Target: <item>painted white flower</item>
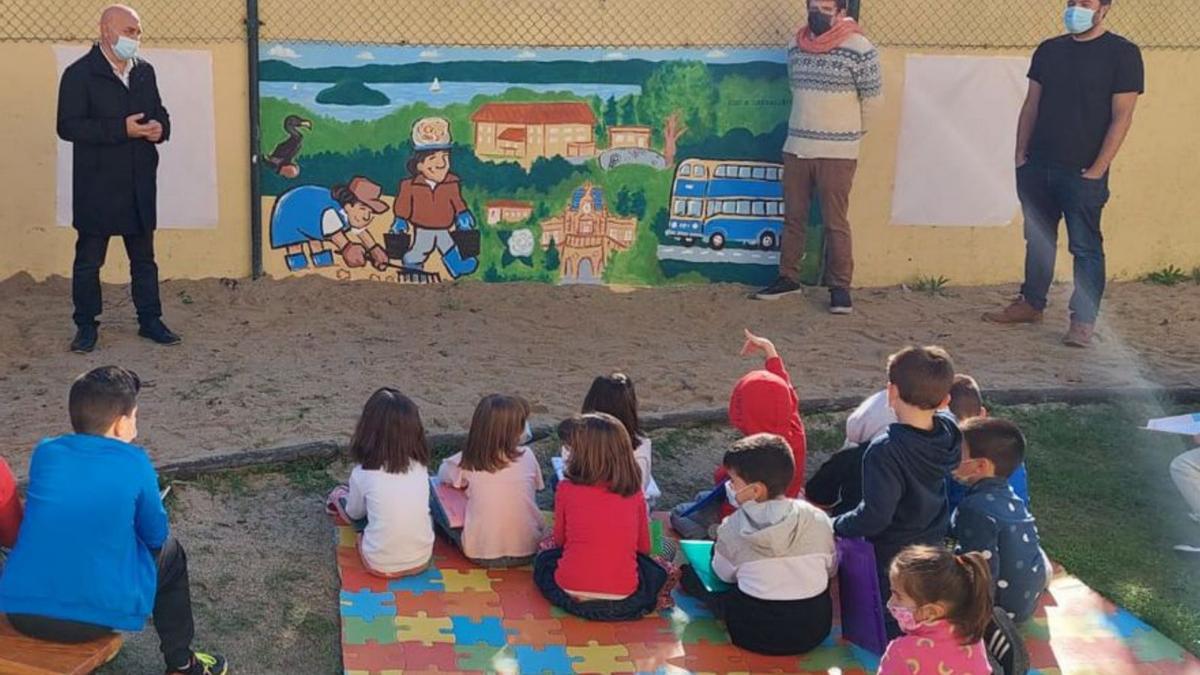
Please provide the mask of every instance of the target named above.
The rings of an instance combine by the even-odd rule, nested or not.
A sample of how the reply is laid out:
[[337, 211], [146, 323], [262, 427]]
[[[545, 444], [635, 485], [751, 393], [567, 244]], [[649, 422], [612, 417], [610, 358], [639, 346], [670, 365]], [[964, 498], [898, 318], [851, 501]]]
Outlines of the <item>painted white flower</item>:
[[530, 257], [534, 249], [534, 239], [533, 232], [529, 229], [521, 229], [513, 232], [508, 241], [508, 247], [510, 255], [521, 258]]

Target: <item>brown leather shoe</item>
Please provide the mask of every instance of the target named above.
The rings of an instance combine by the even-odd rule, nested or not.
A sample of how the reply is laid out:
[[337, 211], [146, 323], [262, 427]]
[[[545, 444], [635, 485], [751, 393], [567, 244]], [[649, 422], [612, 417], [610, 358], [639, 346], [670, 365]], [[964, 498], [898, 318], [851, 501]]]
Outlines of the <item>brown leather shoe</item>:
[[1000, 324], [1028, 324], [1041, 322], [1043, 318], [1043, 312], [1035, 308], [1022, 298], [1018, 298], [1000, 312], [989, 312], [982, 315], [984, 321]]
[[1091, 346], [1094, 333], [1094, 324], [1072, 321], [1068, 331], [1062, 340], [1063, 344], [1073, 347], [1086, 348]]

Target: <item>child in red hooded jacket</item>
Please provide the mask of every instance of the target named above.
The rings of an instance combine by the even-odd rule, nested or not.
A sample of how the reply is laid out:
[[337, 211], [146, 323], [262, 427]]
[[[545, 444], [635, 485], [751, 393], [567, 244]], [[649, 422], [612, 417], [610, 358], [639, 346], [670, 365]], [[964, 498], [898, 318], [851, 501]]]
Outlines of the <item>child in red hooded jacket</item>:
[[0, 547], [10, 548], [14, 545], [23, 513], [23, 509], [17, 491], [15, 479], [4, 459], [0, 457]]
[[[731, 424], [746, 436], [762, 433], [769, 433], [781, 436], [787, 441], [794, 455], [796, 471], [785, 492], [788, 498], [800, 497], [805, 480], [806, 432], [799, 411], [799, 399], [782, 360], [772, 342], [745, 329], [745, 341], [741, 351], [742, 357], [760, 353], [766, 358], [764, 369], [750, 371], [736, 383], [731, 394], [729, 406], [729, 419]], [[673, 509], [671, 515], [672, 526], [685, 539], [710, 538], [711, 529], [735, 509], [729, 504], [722, 502], [719, 507], [711, 505], [687, 514], [697, 502], [683, 503]], [[714, 484], [720, 486], [728, 477], [723, 467], [718, 466], [714, 473]]]

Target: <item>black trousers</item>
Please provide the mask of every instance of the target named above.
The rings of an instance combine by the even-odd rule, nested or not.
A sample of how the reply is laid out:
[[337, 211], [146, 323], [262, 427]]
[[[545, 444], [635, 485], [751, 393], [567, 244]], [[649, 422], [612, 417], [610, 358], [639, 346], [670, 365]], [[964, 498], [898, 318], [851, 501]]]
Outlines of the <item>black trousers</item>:
[[[96, 325], [96, 317], [102, 313], [102, 296], [100, 280], [100, 271], [105, 262], [110, 236], [77, 232], [72, 281], [72, 293], [74, 305], [74, 321], [77, 326]], [[154, 253], [154, 231], [122, 236], [130, 264], [132, 296], [140, 324], [145, 326], [160, 318], [162, 313], [158, 285], [158, 270]]]
[[[183, 549], [174, 538], [169, 538], [158, 554], [158, 583], [153, 612], [154, 625], [160, 640], [160, 647], [168, 670], [183, 669], [192, 658], [191, 644], [194, 636], [194, 629], [186, 555]], [[9, 614], [8, 619], [13, 628], [26, 636], [46, 641], [71, 644], [90, 641], [113, 632], [111, 628], [88, 623], [24, 614]]]
[[669, 578], [668, 572], [650, 557], [640, 553], [637, 554], [638, 586], [635, 592], [626, 598], [618, 600], [578, 600], [562, 589], [555, 580], [555, 573], [563, 554], [562, 547], [540, 552], [535, 559], [533, 576], [535, 584], [549, 602], [571, 614], [591, 621], [635, 621], [654, 611], [657, 605], [659, 593]]
[[769, 655], [798, 655], [811, 651], [824, 642], [831, 632], [833, 613], [832, 601], [829, 589], [812, 598], [797, 600], [763, 600], [746, 594], [736, 587], [728, 591], [714, 593], [707, 590], [690, 565], [684, 565], [679, 585], [685, 592], [703, 602], [718, 619], [723, 621], [734, 645], [753, 652]]

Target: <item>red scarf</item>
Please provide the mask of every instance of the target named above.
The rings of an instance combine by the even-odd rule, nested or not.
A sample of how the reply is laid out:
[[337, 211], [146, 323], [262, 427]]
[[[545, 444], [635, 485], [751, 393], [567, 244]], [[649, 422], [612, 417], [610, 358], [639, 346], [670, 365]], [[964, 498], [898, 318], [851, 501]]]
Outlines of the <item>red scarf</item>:
[[853, 18], [847, 17], [837, 22], [827, 31], [819, 36], [813, 35], [806, 23], [797, 33], [796, 40], [797, 45], [803, 52], [821, 54], [830, 52], [839, 46], [852, 35], [862, 33], [861, 28]]

